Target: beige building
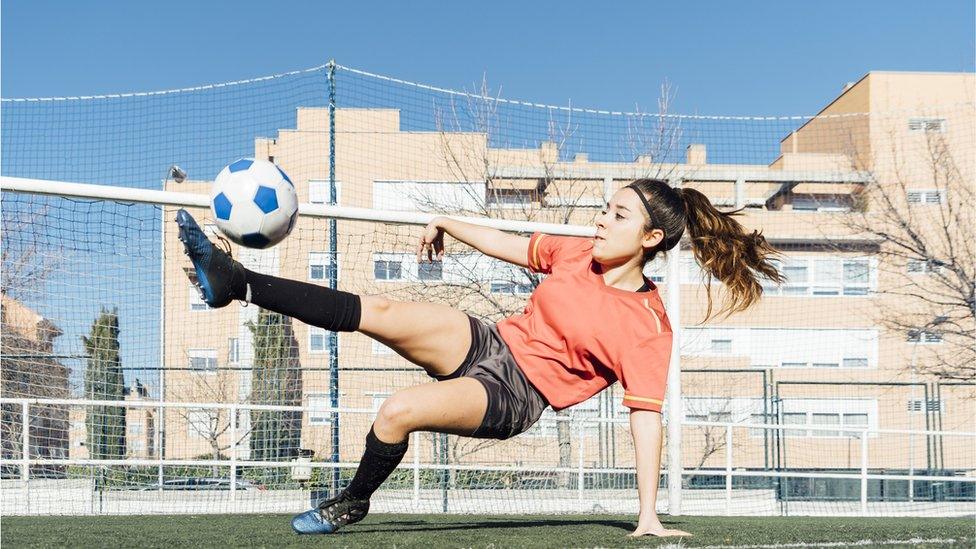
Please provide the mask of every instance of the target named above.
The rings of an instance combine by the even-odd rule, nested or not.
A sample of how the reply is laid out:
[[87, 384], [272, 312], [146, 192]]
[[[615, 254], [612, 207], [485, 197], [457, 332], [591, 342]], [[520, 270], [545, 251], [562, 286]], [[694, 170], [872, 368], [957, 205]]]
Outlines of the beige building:
[[[870, 73], [844, 91], [814, 118], [781, 136], [780, 156], [767, 164], [712, 164], [705, 144], [688, 145], [683, 162], [662, 164], [651, 153], [627, 162], [590, 161], [584, 153], [566, 160], [554, 141], [527, 148], [495, 148], [486, 132], [403, 131], [398, 109], [337, 109], [335, 119], [338, 204], [388, 210], [417, 210], [559, 223], [590, 224], [612, 192], [638, 177], [659, 177], [704, 191], [718, 206], [742, 208], [742, 224], [760, 230], [781, 252], [786, 285], [768, 287], [764, 299], [749, 312], [699, 326], [705, 310], [699, 271], [687, 249], [681, 251], [682, 386], [685, 419], [790, 424], [790, 431], [735, 431], [735, 467], [849, 470], [860, 468], [860, 437], [840, 429], [940, 429], [974, 431], [975, 403], [972, 386], [940, 384], [921, 368], [933, 348], [943, 343], [935, 329], [896, 333], [880, 323], [893, 297], [886, 292], [908, 276], [926, 276], [926, 266], [879, 264], [877, 238], [851, 231], [851, 217], [872, 205], [863, 203], [873, 185], [907, 189], [903, 206], [923, 221], [943, 200], [931, 179], [930, 145], [935, 138], [956, 152], [962, 181], [971, 181], [976, 128], [972, 107], [973, 73]], [[337, 224], [338, 287], [359, 293], [442, 302], [495, 321], [519, 311], [534, 282], [453, 242], [442, 266], [418, 266], [412, 256], [418, 228], [339, 220]], [[251, 335], [246, 323], [256, 318], [256, 308], [237, 305], [209, 311], [184, 277], [186, 263], [173, 223], [165, 224], [165, 401], [247, 403], [253, 396]], [[391, 392], [429, 379], [390, 350], [358, 333], [338, 336], [339, 406], [363, 410], [341, 418], [341, 461], [357, 460], [372, 413]], [[276, 138], [256, 138], [254, 156], [276, 161], [296, 184], [300, 202], [328, 202], [329, 117], [327, 108], [299, 108], [294, 129], [280, 129]], [[302, 217], [294, 233], [277, 247], [261, 252], [233, 247], [234, 255], [252, 269], [327, 286], [330, 263], [328, 221]], [[975, 466], [966, 438], [871, 435], [868, 445], [872, 467], [900, 470], [949, 470], [971, 475]], [[456, 460], [485, 463], [553, 465], [559, 462], [555, 422], [547, 415], [536, 428], [512, 441], [484, 445], [461, 439], [451, 451]], [[329, 333], [296, 322], [294, 329], [302, 375], [302, 403], [315, 407], [329, 406]], [[193, 427], [205, 419], [166, 412], [166, 458], [200, 456], [231, 441], [226, 418], [212, 418], [211, 436]], [[586, 427], [583, 459], [594, 467], [630, 467], [633, 461], [626, 425]], [[688, 426], [684, 432], [684, 467], [724, 467], [725, 451], [714, 428]], [[313, 411], [302, 417], [301, 446], [315, 450], [317, 459], [331, 456], [331, 417]], [[619, 387], [576, 407], [580, 416], [626, 418]], [[167, 190], [208, 194], [210, 181], [168, 182]], [[239, 459], [248, 458], [249, 416], [238, 416]], [[662, 264], [648, 270], [665, 294], [668, 284]], [[414, 445], [424, 460], [434, 459], [434, 443]], [[191, 212], [206, 223], [209, 210]]]
[[[6, 398], [36, 398], [63, 399], [69, 396], [68, 369], [54, 358], [54, 341], [63, 333], [56, 325], [19, 301], [3, 293], [0, 297], [0, 336], [3, 358], [1, 395]], [[29, 411], [30, 458], [63, 459], [68, 455], [68, 408], [58, 405], [32, 405]], [[23, 456], [22, 429], [22, 407], [17, 404], [3, 404], [2, 418], [3, 459], [17, 460]], [[32, 474], [57, 474], [57, 467], [32, 467]], [[10, 471], [4, 470], [3, 475], [20, 473], [13, 467]]]

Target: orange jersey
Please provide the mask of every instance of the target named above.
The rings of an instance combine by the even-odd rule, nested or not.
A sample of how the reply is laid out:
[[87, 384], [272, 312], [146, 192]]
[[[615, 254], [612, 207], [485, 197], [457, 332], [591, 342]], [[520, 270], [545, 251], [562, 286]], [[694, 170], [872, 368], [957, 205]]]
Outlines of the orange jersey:
[[625, 391], [623, 404], [632, 409], [660, 411], [663, 403], [672, 343], [672, 330], [656, 287], [646, 292], [628, 291], [606, 286], [600, 266], [591, 256], [592, 239], [556, 236], [534, 233], [529, 242], [528, 263], [533, 272], [549, 274], [530, 297], [522, 314], [505, 319], [497, 324], [498, 331], [526, 376], [555, 409], [559, 410], [584, 401], [619, 379]]

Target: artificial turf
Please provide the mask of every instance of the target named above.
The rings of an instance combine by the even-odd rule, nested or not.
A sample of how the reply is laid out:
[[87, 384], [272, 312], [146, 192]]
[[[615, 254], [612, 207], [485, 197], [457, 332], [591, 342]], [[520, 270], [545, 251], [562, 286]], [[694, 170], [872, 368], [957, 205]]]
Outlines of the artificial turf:
[[101, 516], [93, 517], [3, 517], [0, 521], [0, 541], [5, 549], [17, 547], [323, 547], [622, 547], [679, 544], [685, 547], [718, 546], [747, 546], [806, 543], [856, 543], [861, 547], [870, 547], [872, 542], [899, 540], [944, 540], [913, 543], [913, 547], [974, 547], [974, 518], [895, 518], [737, 517], [664, 517], [665, 526], [693, 531], [695, 537], [662, 539], [647, 537], [635, 539], [626, 536], [635, 526], [634, 517], [614, 515], [534, 515], [506, 516], [439, 515], [433, 516], [375, 514], [330, 536], [297, 536], [290, 530], [290, 516], [276, 515]]

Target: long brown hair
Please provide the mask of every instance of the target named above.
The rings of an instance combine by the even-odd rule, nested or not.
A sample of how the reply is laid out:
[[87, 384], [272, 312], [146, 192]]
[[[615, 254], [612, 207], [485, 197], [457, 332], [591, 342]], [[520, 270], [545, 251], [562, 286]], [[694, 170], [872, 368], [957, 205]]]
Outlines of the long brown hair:
[[660, 228], [664, 233], [664, 238], [655, 248], [645, 251], [644, 262], [651, 261], [659, 252], [669, 250], [678, 245], [685, 230], [689, 233], [691, 248], [696, 259], [705, 273], [708, 302], [705, 320], [711, 318], [713, 309], [711, 289], [712, 278], [718, 279], [726, 288], [724, 304], [717, 314], [729, 315], [745, 310], [756, 302], [762, 295], [761, 277], [781, 284], [785, 279], [771, 261], [771, 257], [779, 254], [758, 231], [747, 232], [734, 217], [741, 211], [723, 212], [716, 209], [705, 195], [691, 188], [674, 189], [663, 180], [641, 179], [627, 185], [640, 194], [650, 219], [644, 225], [645, 232]]

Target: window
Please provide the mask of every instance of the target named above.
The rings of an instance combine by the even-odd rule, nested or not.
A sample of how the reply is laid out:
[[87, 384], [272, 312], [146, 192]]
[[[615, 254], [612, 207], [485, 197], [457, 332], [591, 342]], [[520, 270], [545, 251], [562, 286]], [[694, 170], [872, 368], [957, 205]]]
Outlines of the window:
[[330, 260], [330, 254], [322, 252], [309, 252], [309, 264], [308, 279], [312, 281], [324, 281], [328, 280]]
[[732, 350], [732, 341], [729, 339], [711, 339], [711, 352], [717, 354], [731, 354]]
[[399, 261], [387, 260], [374, 260], [374, 276], [375, 280], [402, 280], [402, 266]]
[[[812, 425], [820, 427], [827, 426], [833, 426], [840, 425], [840, 414], [834, 413], [812, 413]], [[834, 437], [840, 434], [838, 431], [826, 430], [815, 430], [810, 432], [811, 434], [818, 437]]]
[[[842, 415], [842, 424], [846, 427], [851, 427], [868, 428], [869, 415], [865, 413], [846, 413]], [[857, 433], [847, 432], [846, 435], [851, 436]]]
[[436, 281], [443, 280], [443, 261], [437, 261], [429, 262], [425, 261], [418, 264], [418, 279], [424, 281]]
[[144, 427], [142, 423], [130, 423], [127, 425], [128, 435], [140, 435], [144, 433], [143, 427]]
[[310, 409], [308, 416], [309, 425], [328, 425], [331, 421], [331, 414], [327, 411], [330, 407], [329, 397], [328, 393], [307, 393], [307, 405]]
[[327, 349], [327, 332], [323, 328], [313, 327], [309, 327], [309, 353], [324, 353]]
[[813, 258], [795, 257], [776, 266], [787, 279], [781, 287], [765, 279], [762, 282], [764, 295], [805, 296], [864, 296], [869, 294], [875, 282], [873, 278], [874, 267], [872, 259], [866, 258], [843, 259], [838, 257], [823, 257]]
[[203, 300], [199, 289], [194, 284], [190, 283], [189, 286], [189, 295], [190, 311], [205, 311], [209, 309], [209, 307]]
[[491, 281], [490, 291], [493, 293], [514, 294], [531, 294], [533, 290], [533, 285], [530, 283], [517, 283], [510, 281]]
[[941, 333], [937, 332], [920, 330], [908, 330], [907, 341], [911, 343], [934, 344], [941, 344], [943, 340]]
[[[313, 204], [328, 204], [330, 196], [330, 184], [328, 180], [311, 180], [308, 182], [309, 196], [309, 202]], [[336, 181], [336, 205], [342, 202], [341, 182]]]
[[145, 442], [140, 440], [134, 441], [128, 441], [127, 443], [129, 446], [129, 452], [136, 453], [142, 453], [145, 449]]
[[487, 202], [489, 206], [503, 207], [529, 207], [534, 201], [538, 201], [537, 192], [533, 189], [489, 189], [487, 192]]
[[209, 438], [211, 430], [211, 418], [210, 413], [206, 410], [188, 410], [186, 415], [188, 431], [188, 436], [192, 438]]
[[392, 355], [396, 352], [391, 348], [376, 340], [372, 340], [372, 351], [373, 355], [381, 356], [386, 355]]
[[945, 412], [944, 403], [939, 399], [930, 399], [926, 401], [922, 399], [912, 399], [908, 401], [907, 409], [911, 412], [923, 412], [923, 403], [927, 412]]
[[367, 392], [366, 395], [371, 397], [372, 402], [371, 405], [373, 410], [378, 410], [383, 403], [392, 393], [384, 392]]
[[[766, 414], [751, 414], [748, 421], [752, 424], [758, 424], [762, 425], [767, 423]], [[759, 437], [763, 437], [766, 432], [773, 432], [766, 429], [758, 428], [753, 428], [749, 430], [749, 436]]]
[[703, 422], [708, 421], [708, 414], [685, 414], [685, 420], [691, 422], [696, 422], [698, 421]]
[[199, 373], [212, 373], [217, 371], [217, 352], [213, 349], [195, 349], [188, 352], [189, 360], [189, 369], [194, 372]]
[[228, 338], [228, 356], [227, 360], [228, 364], [238, 365], [240, 361], [240, 343], [239, 338]]
[[928, 190], [915, 190], [907, 191], [907, 201], [911, 204], [939, 204], [943, 202], [943, 194], [938, 190], [926, 189]]
[[[810, 367], [831, 368], [877, 368], [879, 349], [879, 331], [871, 329], [787, 328], [732, 327], [688, 327], [683, 329], [682, 345], [682, 355], [697, 357], [735, 356], [740, 357], [752, 368], [806, 368]], [[788, 342], [788, 345], [777, 345], [776, 342]]]
[[516, 295], [520, 295], [531, 294], [534, 289], [534, 286], [527, 270], [517, 266], [497, 260], [492, 261], [490, 276], [491, 276], [490, 289], [491, 293], [498, 293]]
[[[784, 425], [805, 425], [807, 421], [807, 413], [783, 413], [782, 416]], [[806, 436], [807, 432], [806, 430], [785, 429], [787, 430], [783, 430], [785, 435], [790, 436]]]
[[908, 274], [926, 274], [943, 272], [943, 264], [936, 260], [929, 260], [925, 261], [919, 260], [908, 260], [906, 266]]
[[921, 118], [910, 118], [908, 122], [908, 130], [913, 133], [918, 132], [926, 133], [931, 132], [944, 133], [946, 130], [946, 119], [942, 118], [925, 117]]

